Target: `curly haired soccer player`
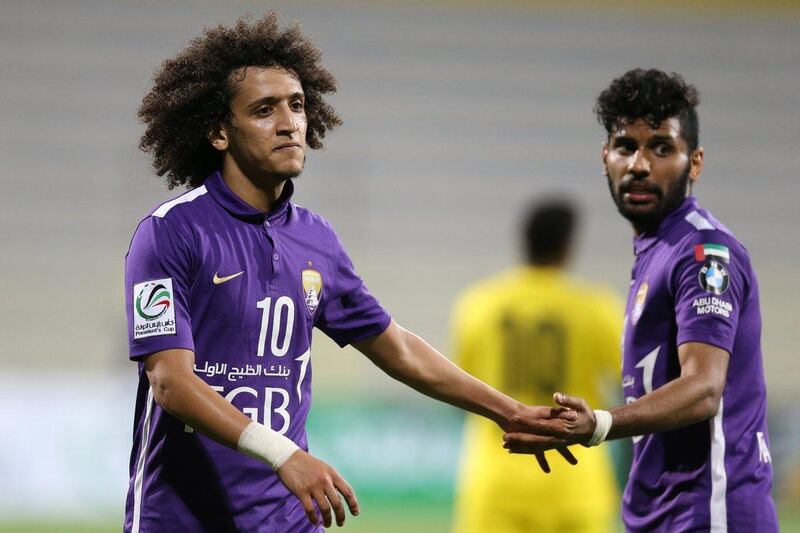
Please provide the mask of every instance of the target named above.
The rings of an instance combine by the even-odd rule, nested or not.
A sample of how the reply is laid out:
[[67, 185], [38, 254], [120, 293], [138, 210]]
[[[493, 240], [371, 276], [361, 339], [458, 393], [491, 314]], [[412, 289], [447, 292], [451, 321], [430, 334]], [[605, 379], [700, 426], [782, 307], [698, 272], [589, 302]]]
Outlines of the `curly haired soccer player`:
[[574, 409], [579, 416], [559, 438], [507, 434], [507, 447], [516, 452], [540, 451], [553, 444], [577, 443], [596, 445], [608, 438], [634, 437], [634, 458], [623, 500], [623, 519], [628, 531], [778, 532], [776, 512], [770, 493], [773, 475], [766, 421], [767, 402], [760, 343], [761, 322], [757, 281], [746, 248], [690, 194], [703, 169], [704, 150], [699, 146], [698, 91], [679, 75], [637, 68], [617, 79], [599, 96], [595, 110], [608, 135], [601, 154], [611, 194], [619, 212], [633, 224], [635, 259], [625, 317], [623, 341], [623, 389], [627, 404], [607, 411], [590, 409], [583, 399], [556, 393], [556, 403]]
[[490, 418], [504, 429], [545, 429], [565, 423], [565, 418], [546, 419], [561, 410], [523, 406], [460, 370], [414, 334], [397, 325], [365, 287], [332, 227], [323, 218], [292, 202], [293, 178], [302, 172], [307, 148], [320, 148], [326, 132], [342, 122], [323, 97], [336, 89], [334, 77], [320, 64], [320, 52], [304, 38], [298, 27], [280, 28], [274, 13], [265, 17], [210, 29], [161, 66], [138, 114], [147, 127], [140, 147], [152, 155], [156, 174], [166, 177], [170, 188], [186, 184], [190, 191], [161, 205], [140, 221], [124, 264], [131, 359], [138, 362], [139, 379], [124, 531], [315, 531], [345, 520], [345, 504], [354, 515], [359, 509], [354, 491], [334, 469], [307, 453], [305, 424], [311, 401], [311, 334], [315, 326], [342, 346], [352, 344], [389, 375], [430, 396]]

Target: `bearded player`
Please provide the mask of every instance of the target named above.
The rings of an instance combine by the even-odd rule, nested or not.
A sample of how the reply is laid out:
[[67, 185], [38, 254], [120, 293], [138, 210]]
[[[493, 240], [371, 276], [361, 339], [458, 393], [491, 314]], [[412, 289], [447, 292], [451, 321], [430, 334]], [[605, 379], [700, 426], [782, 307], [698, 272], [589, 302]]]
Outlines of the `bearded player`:
[[293, 202], [294, 178], [302, 172], [307, 147], [320, 148], [326, 132], [341, 121], [323, 96], [336, 90], [333, 76], [319, 63], [320, 52], [304, 38], [297, 26], [281, 30], [273, 13], [261, 19], [210, 29], [162, 66], [138, 113], [147, 127], [140, 148], [153, 155], [155, 173], [166, 176], [169, 186], [187, 185], [190, 191], [159, 206], [139, 223], [129, 248], [125, 269], [130, 358], [138, 363], [139, 377], [124, 531], [249, 531], [292, 532], [315, 531], [345, 520], [345, 504], [354, 515], [359, 507], [354, 491], [332, 467], [308, 454], [305, 424], [311, 401], [311, 337], [314, 326], [342, 346], [350, 343], [391, 376], [428, 395], [492, 419], [504, 429], [545, 429], [564, 420], [544, 420], [558, 409], [526, 407], [461, 371], [418, 337], [397, 325], [367, 290], [332, 227], [323, 218]]
[[540, 451], [553, 444], [578, 443], [593, 446], [609, 438], [633, 437], [634, 457], [623, 499], [623, 519], [628, 531], [685, 531], [778, 532], [776, 510], [770, 494], [773, 474], [766, 420], [767, 402], [760, 343], [761, 327], [758, 286], [747, 250], [721, 222], [699, 204], [691, 192], [703, 169], [704, 150], [699, 146], [698, 92], [679, 75], [636, 68], [614, 81], [599, 97], [595, 110], [608, 135], [601, 154], [612, 197], [620, 213], [631, 222], [634, 232], [634, 261], [623, 336], [623, 390], [627, 404], [607, 411], [591, 409], [583, 399], [556, 393], [556, 403], [574, 409], [579, 416], [559, 438], [509, 434], [505, 445], [514, 452]]

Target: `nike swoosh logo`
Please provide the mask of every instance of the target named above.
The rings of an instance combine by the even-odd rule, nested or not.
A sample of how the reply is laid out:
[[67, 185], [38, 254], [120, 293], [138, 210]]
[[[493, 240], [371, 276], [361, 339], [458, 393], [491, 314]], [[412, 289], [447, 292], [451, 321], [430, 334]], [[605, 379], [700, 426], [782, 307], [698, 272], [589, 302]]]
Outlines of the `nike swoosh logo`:
[[216, 286], [217, 285], [224, 283], [239, 276], [244, 273], [244, 271], [240, 271], [240, 272], [227, 276], [223, 277], [219, 277], [216, 272], [213, 277], [213, 282]]

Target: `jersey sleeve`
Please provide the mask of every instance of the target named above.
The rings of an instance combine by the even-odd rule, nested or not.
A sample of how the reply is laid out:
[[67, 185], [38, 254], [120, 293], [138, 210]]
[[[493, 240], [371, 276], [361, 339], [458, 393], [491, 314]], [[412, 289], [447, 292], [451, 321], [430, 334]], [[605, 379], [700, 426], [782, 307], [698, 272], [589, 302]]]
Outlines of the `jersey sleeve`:
[[341, 347], [373, 337], [385, 331], [392, 319], [368, 290], [363, 280], [356, 272], [352, 262], [341, 242], [334, 234], [335, 262], [333, 269], [335, 278], [330, 295], [323, 300], [323, 307], [316, 321], [315, 325]]
[[688, 342], [701, 342], [716, 346], [732, 353], [741, 309], [745, 303], [748, 286], [747, 276], [749, 261], [742, 247], [738, 246], [729, 236], [721, 232], [704, 232], [697, 233], [693, 239], [689, 239], [680, 254], [672, 278], [674, 294], [678, 345]]
[[191, 249], [183, 235], [173, 226], [162, 218], [151, 216], [141, 222], [135, 233], [125, 260], [125, 286], [130, 360], [141, 360], [148, 355], [162, 350], [181, 348], [194, 350], [191, 320], [188, 310], [188, 296], [193, 276]]

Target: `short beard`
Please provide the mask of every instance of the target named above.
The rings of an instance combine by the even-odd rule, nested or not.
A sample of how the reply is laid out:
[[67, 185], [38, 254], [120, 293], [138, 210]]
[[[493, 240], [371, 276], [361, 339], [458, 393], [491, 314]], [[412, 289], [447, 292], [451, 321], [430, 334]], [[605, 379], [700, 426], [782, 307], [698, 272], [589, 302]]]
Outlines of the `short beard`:
[[285, 180], [288, 180], [296, 178], [300, 176], [304, 170], [307, 157], [307, 154], [304, 153], [303, 158], [303, 163], [300, 168], [296, 171], [291, 171], [276, 173], [276, 176]]
[[284, 181], [296, 178], [302, 174], [303, 168], [297, 171], [281, 172], [277, 172], [272, 174], [273, 177], [279, 180]]
[[655, 233], [664, 219], [681, 205], [689, 192], [691, 162], [689, 162], [680, 177], [674, 182], [670, 186], [663, 196], [660, 190], [657, 191], [660, 201], [652, 211], [644, 213], [629, 211], [621, 199], [622, 193], [616, 194], [610, 177], [607, 177], [610, 193], [620, 214], [631, 222], [640, 233]]
[[305, 168], [305, 157], [302, 166], [297, 170], [289, 170], [281, 171], [277, 170], [265, 171], [257, 167], [253, 167], [252, 169], [242, 169], [247, 176], [252, 176], [251, 181], [257, 182], [265, 180], [270, 183], [290, 181], [289, 180], [294, 179], [301, 175]]

